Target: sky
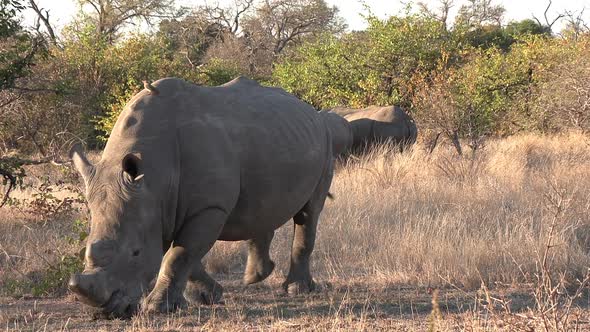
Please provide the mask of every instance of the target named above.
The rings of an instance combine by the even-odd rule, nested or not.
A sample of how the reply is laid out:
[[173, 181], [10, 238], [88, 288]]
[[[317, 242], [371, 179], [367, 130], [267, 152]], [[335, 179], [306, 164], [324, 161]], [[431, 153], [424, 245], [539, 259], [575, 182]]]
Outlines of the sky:
[[[363, 30], [366, 25], [362, 15], [365, 11], [363, 3], [369, 6], [373, 14], [383, 18], [399, 13], [404, 7], [404, 0], [326, 0], [328, 4], [338, 6], [341, 15], [346, 22], [350, 30]], [[506, 9], [505, 21], [520, 20], [535, 16], [544, 22], [543, 13], [549, 0], [495, 0], [493, 4], [502, 4]], [[59, 29], [71, 21], [79, 8], [76, 0], [37, 0], [39, 7], [49, 9], [50, 21]], [[548, 15], [550, 21], [565, 10], [579, 12], [585, 8], [584, 17], [586, 22], [590, 22], [590, 0], [554, 0]], [[188, 6], [197, 6], [206, 2], [204, 0], [176, 0], [177, 4]], [[35, 14], [29, 9], [24, 14], [25, 21], [29, 26], [34, 22]], [[432, 8], [436, 8], [439, 0], [422, 0]], [[467, 0], [456, 0], [456, 5], [451, 11], [452, 15], [456, 13], [461, 4]], [[230, 4], [233, 0], [206, 0], [210, 3]], [[564, 22], [559, 22], [554, 25], [554, 31], [558, 32], [564, 26]]]

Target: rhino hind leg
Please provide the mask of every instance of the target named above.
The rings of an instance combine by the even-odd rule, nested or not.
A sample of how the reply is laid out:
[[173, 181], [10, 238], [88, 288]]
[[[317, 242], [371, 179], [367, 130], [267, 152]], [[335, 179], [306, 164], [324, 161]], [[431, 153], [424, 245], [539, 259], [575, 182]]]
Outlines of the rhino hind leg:
[[275, 267], [275, 263], [271, 260], [269, 252], [271, 243], [274, 236], [274, 230], [258, 237], [248, 240], [248, 246], [249, 250], [247, 262], [243, 280], [244, 284], [248, 285], [262, 281], [268, 277], [271, 274]]
[[310, 271], [310, 258], [314, 247], [318, 220], [326, 199], [328, 195], [333, 173], [332, 164], [330, 165], [312, 197], [306, 204], [294, 217], [294, 233], [292, 246], [290, 266], [288, 275], [282, 286], [284, 291], [290, 295], [295, 295], [310, 292], [315, 289], [315, 284]]

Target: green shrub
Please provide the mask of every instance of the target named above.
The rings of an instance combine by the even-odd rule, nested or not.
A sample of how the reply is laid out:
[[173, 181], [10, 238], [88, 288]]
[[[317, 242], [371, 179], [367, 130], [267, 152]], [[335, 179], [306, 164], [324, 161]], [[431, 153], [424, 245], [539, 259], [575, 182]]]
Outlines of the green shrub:
[[362, 32], [354, 32], [341, 37], [328, 35], [314, 42], [305, 44], [292, 55], [286, 56], [277, 64], [274, 73], [274, 79], [277, 84], [318, 108], [327, 108], [339, 105], [358, 107], [370, 105], [385, 105], [396, 104], [409, 107], [415, 90], [417, 79], [422, 73], [432, 71], [444, 58], [448, 64], [457, 61], [462, 48], [457, 36], [447, 31], [440, 21], [415, 15], [393, 16], [386, 20], [369, 17], [367, 30]]

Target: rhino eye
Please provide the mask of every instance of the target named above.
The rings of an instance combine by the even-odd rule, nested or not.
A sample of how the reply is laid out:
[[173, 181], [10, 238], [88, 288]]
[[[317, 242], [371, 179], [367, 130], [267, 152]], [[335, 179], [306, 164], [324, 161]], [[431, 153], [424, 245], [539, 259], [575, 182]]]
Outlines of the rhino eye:
[[139, 256], [140, 252], [140, 250], [135, 250], [132, 252], [132, 256], [135, 257]]

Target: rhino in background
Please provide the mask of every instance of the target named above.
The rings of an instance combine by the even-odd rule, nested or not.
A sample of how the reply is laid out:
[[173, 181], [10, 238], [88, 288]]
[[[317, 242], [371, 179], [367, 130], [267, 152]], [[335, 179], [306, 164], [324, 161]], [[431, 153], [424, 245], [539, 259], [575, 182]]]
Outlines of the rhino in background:
[[[314, 246], [317, 223], [332, 180], [333, 170], [332, 141], [326, 123], [314, 108], [281, 89], [263, 87], [250, 79], [238, 78], [219, 87], [200, 87], [180, 79], [166, 78], [151, 84], [128, 102], [118, 119], [98, 163], [91, 165], [79, 145], [73, 148], [69, 156], [84, 180], [91, 219], [91, 228], [86, 247], [84, 272], [71, 276], [68, 286], [80, 300], [114, 316], [129, 316], [135, 311], [143, 294], [149, 293], [140, 306], [147, 312], [167, 312], [186, 305], [186, 301], [206, 304], [220, 301], [223, 288], [205, 272], [201, 260], [217, 240], [248, 240], [249, 252], [244, 280], [248, 284], [264, 280], [275, 267], [268, 250], [276, 229], [292, 218], [295, 223], [289, 272], [282, 287], [289, 293], [307, 292], [314, 288], [309, 259]], [[155, 285], [150, 292], [149, 285], [155, 279]]]
[[325, 110], [323, 110], [318, 112], [323, 118], [326, 123], [331, 136], [333, 156], [336, 158], [342, 156], [346, 156], [352, 147], [353, 143], [353, 133], [351, 125], [346, 119], [335, 113]]
[[415, 143], [417, 138], [417, 128], [413, 118], [401, 108], [397, 106], [370, 106], [363, 109], [357, 109], [338, 107], [329, 111], [341, 116], [350, 122], [354, 137], [352, 147], [352, 151], [361, 151], [376, 144], [388, 141], [399, 144], [403, 147]]

